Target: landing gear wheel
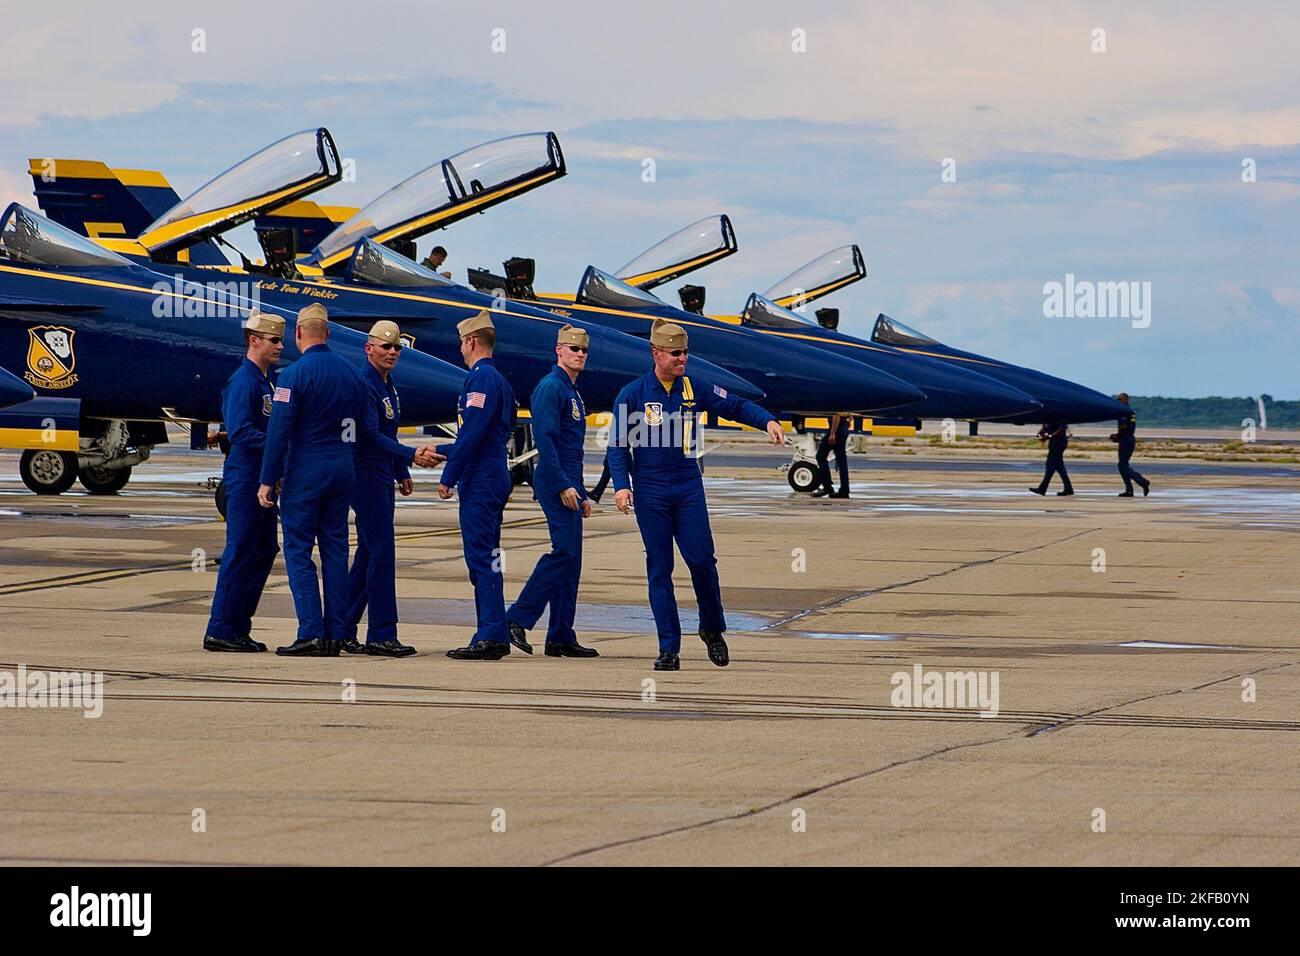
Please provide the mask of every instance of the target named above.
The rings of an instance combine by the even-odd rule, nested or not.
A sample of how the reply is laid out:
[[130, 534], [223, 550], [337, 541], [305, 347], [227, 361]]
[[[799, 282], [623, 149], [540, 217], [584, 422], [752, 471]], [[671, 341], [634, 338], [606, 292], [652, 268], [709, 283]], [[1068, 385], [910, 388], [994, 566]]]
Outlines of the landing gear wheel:
[[101, 468], [89, 468], [80, 470], [77, 477], [81, 484], [92, 494], [114, 494], [121, 490], [128, 483], [132, 470], [130, 466], [120, 469], [112, 470]]
[[218, 482], [214, 495], [216, 508], [223, 519], [227, 518], [227, 508], [226, 491], [224, 487], [224, 482]]
[[813, 464], [805, 461], [797, 461], [792, 463], [787, 472], [787, 476], [789, 483], [794, 490], [801, 493], [810, 493], [818, 486], [820, 479], [818, 471]]
[[77, 477], [77, 458], [74, 453], [42, 449], [24, 451], [20, 460], [20, 474], [23, 482], [30, 490], [39, 495], [58, 495], [69, 489]]

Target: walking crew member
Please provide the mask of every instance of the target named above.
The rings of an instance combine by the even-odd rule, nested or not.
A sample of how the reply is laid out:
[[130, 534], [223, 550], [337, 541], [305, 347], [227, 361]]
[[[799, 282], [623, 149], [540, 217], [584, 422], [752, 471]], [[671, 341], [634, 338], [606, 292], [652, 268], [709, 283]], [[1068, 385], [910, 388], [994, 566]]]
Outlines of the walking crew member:
[[257, 489], [268, 423], [271, 415], [273, 387], [267, 372], [277, 361], [283, 349], [284, 319], [253, 309], [243, 327], [247, 354], [222, 391], [222, 418], [231, 445], [224, 463], [222, 485], [226, 499], [226, 543], [221, 559], [210, 619], [203, 643], [207, 651], [265, 652], [267, 646], [251, 639], [251, 621], [278, 551], [275, 510], [259, 508]]
[[726, 628], [712, 537], [699, 462], [699, 412], [733, 420], [767, 431], [774, 445], [785, 442], [781, 425], [762, 408], [703, 380], [684, 375], [688, 356], [687, 333], [681, 326], [658, 320], [650, 333], [653, 370], [625, 386], [615, 400], [613, 429], [608, 451], [617, 508], [626, 515], [636, 494], [636, 518], [646, 552], [649, 598], [658, 633], [660, 651], [654, 670], [679, 670], [681, 629], [672, 581], [674, 540], [689, 568], [699, 611], [699, 635], [707, 647], [710, 660], [717, 666], [726, 666], [730, 659], [723, 635]]
[[[813, 497], [849, 498], [849, 470], [846, 445], [849, 428], [848, 415], [835, 414], [831, 419], [828, 430], [821, 438], [816, 456], [819, 467], [821, 487], [813, 493]], [[829, 455], [833, 450], [839, 475], [840, 491], [834, 489], [828, 462]]]
[[[328, 312], [317, 302], [299, 311], [294, 336], [301, 357], [280, 376], [273, 400], [257, 498], [266, 509], [274, 507], [275, 486], [279, 481], [285, 564], [299, 622], [295, 643], [277, 649], [278, 655], [337, 656], [347, 635], [348, 511], [355, 477], [354, 452], [359, 430], [365, 426], [365, 394], [359, 373], [326, 345], [329, 335]], [[324, 606], [312, 554], [314, 544], [319, 547]]]
[[470, 372], [463, 386], [458, 405], [458, 434], [455, 442], [431, 449], [447, 458], [437, 490], [440, 499], [451, 499], [454, 487], [460, 493], [460, 524], [465, 560], [475, 595], [477, 628], [468, 646], [447, 651], [447, 656], [459, 660], [497, 660], [510, 653], [510, 636], [505, 615], [500, 545], [501, 521], [512, 484], [506, 457], [506, 444], [512, 433], [516, 416], [516, 405], [511, 387], [494, 366], [495, 329], [488, 312], [484, 311], [458, 324], [461, 354]]
[[[1118, 443], [1118, 469], [1126, 489], [1117, 496], [1124, 497], [1134, 497], [1133, 482], [1142, 487], [1144, 497], [1150, 494], [1150, 482], [1130, 466], [1130, 460], [1136, 448], [1136, 414], [1132, 412], [1118, 420], [1118, 430], [1109, 439]], [[1120, 393], [1116, 398], [1126, 405], [1130, 404], [1128, 393]]]
[[1047, 441], [1048, 445], [1045, 474], [1039, 486], [1028, 488], [1032, 492], [1039, 495], [1045, 495], [1054, 473], [1059, 473], [1063, 484], [1063, 490], [1057, 492], [1057, 496], [1069, 496], [1074, 494], [1064, 461], [1064, 455], [1069, 439], [1067, 425], [1050, 423], [1041, 426], [1037, 436], [1040, 441]]
[[[396, 438], [400, 424], [400, 400], [391, 375], [402, 350], [399, 327], [392, 321], [382, 320], [372, 326], [365, 347], [368, 362], [362, 372], [367, 401], [366, 425], [355, 455], [356, 478], [351, 501], [358, 542], [348, 580], [348, 609], [344, 648], [345, 652], [400, 657], [416, 653], [414, 648], [400, 643], [397, 634], [397, 604], [395, 590], [394, 483], [405, 497], [414, 491], [409, 465], [416, 461], [416, 449], [401, 444]], [[365, 645], [357, 640], [358, 624], [368, 606], [368, 625]]]
[[584, 486], [582, 472], [587, 410], [575, 384], [587, 361], [589, 338], [585, 330], [566, 325], [557, 332], [557, 364], [534, 389], [529, 400], [533, 434], [538, 456], [533, 478], [535, 495], [546, 517], [552, 550], [540, 558], [516, 602], [507, 611], [511, 642], [526, 653], [533, 653], [525, 633], [535, 625], [548, 604], [550, 609], [545, 645], [545, 655], [560, 657], [597, 657], [597, 650], [579, 645], [573, 626], [581, 570], [583, 521], [592, 511]]

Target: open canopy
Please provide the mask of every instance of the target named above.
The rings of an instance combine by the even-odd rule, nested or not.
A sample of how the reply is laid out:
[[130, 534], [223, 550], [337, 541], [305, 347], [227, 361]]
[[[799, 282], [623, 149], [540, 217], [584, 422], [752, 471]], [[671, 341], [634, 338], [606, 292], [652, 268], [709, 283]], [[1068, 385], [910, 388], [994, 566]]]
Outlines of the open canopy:
[[345, 263], [358, 241], [369, 237], [382, 244], [397, 238], [413, 239], [566, 174], [557, 136], [552, 131], [512, 136], [482, 144], [431, 165], [383, 193], [325, 237], [308, 259], [314, 264], [326, 269]]
[[45, 266], [89, 266], [110, 267], [133, 266], [131, 261], [98, 245], [92, 240], [61, 226], [32, 210], [16, 202], [9, 205], [0, 219], [0, 255], [15, 262]]
[[736, 252], [738, 248], [730, 219], [724, 214], [702, 219], [678, 231], [651, 247], [618, 270], [617, 275], [630, 285], [647, 290], [680, 277]]
[[816, 258], [773, 285], [764, 295], [786, 308], [809, 303], [836, 290], [860, 280], [866, 276], [866, 270], [861, 251], [855, 243], [837, 248]]
[[338, 154], [331, 135], [324, 127], [292, 134], [255, 153], [221, 174], [164, 213], [138, 237], [138, 241], [152, 254], [180, 249], [249, 221], [264, 211], [283, 205], [338, 181], [342, 177]]
[[450, 280], [397, 252], [370, 239], [363, 239], [356, 247], [347, 269], [347, 277], [349, 281], [373, 285], [407, 287], [411, 288], [453, 285]]
[[771, 328], [807, 328], [808, 326], [819, 327], [816, 321], [779, 305], [774, 301], [754, 292], [749, 298], [741, 315], [742, 324]]
[[894, 346], [915, 346], [936, 345], [940, 344], [935, 340], [922, 334], [900, 322], [887, 316], [882, 313], [877, 317], [871, 337], [871, 341]]
[[629, 284], [593, 266], [589, 266], [585, 272], [579, 286], [575, 300], [578, 304], [591, 305], [621, 309], [641, 309], [648, 306], [663, 307], [667, 304], [652, 294]]

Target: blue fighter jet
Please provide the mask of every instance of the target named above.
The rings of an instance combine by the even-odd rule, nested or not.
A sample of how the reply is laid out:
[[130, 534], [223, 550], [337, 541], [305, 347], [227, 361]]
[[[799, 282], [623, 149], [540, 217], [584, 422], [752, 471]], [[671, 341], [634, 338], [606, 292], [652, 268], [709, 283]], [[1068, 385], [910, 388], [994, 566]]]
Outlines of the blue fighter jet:
[[[14, 202], [0, 216], [0, 365], [24, 371], [28, 400], [0, 410], [0, 428], [9, 447], [23, 447], [20, 472], [29, 489], [41, 494], [61, 494], [78, 478], [91, 493], [111, 493], [126, 485], [133, 467], [148, 459], [154, 446], [167, 441], [167, 423], [205, 423], [220, 420], [220, 392], [244, 353], [241, 325], [256, 300], [255, 289], [241, 289], [237, 282], [173, 286], [171, 278], [113, 252]], [[453, 421], [465, 370], [415, 351], [403, 360], [400, 372], [404, 420], [415, 424]], [[363, 334], [335, 325], [330, 346], [360, 368], [365, 362]], [[284, 316], [287, 327], [283, 364], [296, 360], [292, 331], [298, 309], [261, 299], [260, 308]]]
[[[287, 136], [235, 165], [152, 221], [134, 238], [99, 237], [97, 241], [146, 265], [180, 285], [211, 282], [218, 267], [194, 267], [190, 251], [253, 219], [267, 262], [255, 265], [240, 253], [242, 272], [256, 278], [259, 300], [292, 312], [315, 300], [328, 307], [332, 321], [363, 331], [383, 317], [398, 322], [409, 346], [456, 365], [461, 361], [456, 323], [484, 309], [491, 314], [499, 336], [495, 362], [525, 406], [533, 388], [553, 368], [555, 334], [564, 321], [548, 311], [530, 308], [458, 285], [408, 259], [397, 248], [430, 230], [444, 226], [565, 174], [564, 158], [554, 133], [525, 134], [492, 141], [444, 159], [386, 192], [336, 226], [333, 216], [310, 215], [315, 206], [302, 197], [339, 180], [340, 163], [332, 135], [323, 127]], [[645, 371], [644, 345], [628, 337], [598, 327], [590, 328], [591, 354], [583, 379], [583, 396], [590, 411], [608, 410], [622, 386]], [[90, 230], [90, 215], [112, 215], [116, 207], [99, 211], [85, 200], [89, 178], [48, 183], [32, 172], [37, 195], [51, 209], [72, 217], [69, 227]], [[761, 398], [763, 389], [719, 367], [706, 373], [728, 389], [751, 399]], [[297, 243], [309, 223], [324, 236], [306, 256], [297, 256]], [[228, 265], [217, 274], [235, 280], [240, 274]], [[70, 193], [80, 193], [82, 201], [70, 202]], [[75, 163], [61, 159], [55, 168]]]
[[[1032, 398], [1033, 405], [1016, 410], [982, 409], [972, 414], [925, 415], [1026, 424], [1058, 423], [1075, 424], [1116, 420], [1132, 411], [1129, 407], [1091, 388], [1039, 371], [945, 345], [887, 316], [879, 313], [868, 344], [833, 330], [838, 323], [838, 309], [818, 309], [817, 313], [820, 329], [796, 315], [796, 320], [815, 335], [839, 342], [850, 342], [877, 349], [888, 349], [912, 358], [924, 358], [951, 370], [972, 372]], [[752, 295], [744, 312], [748, 320], [775, 329], [792, 326], [788, 311], [781, 306], [805, 306], [865, 275], [857, 245], [832, 250], [773, 285], [764, 296]], [[937, 389], [924, 384], [927, 395], [937, 395]]]

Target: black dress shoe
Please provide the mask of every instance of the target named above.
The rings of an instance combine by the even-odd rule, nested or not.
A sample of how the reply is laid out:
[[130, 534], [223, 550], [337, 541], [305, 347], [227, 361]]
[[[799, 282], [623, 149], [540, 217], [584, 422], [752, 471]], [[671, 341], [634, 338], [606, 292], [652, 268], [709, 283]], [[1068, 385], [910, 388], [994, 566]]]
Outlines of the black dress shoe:
[[728, 648], [721, 632], [701, 630], [699, 635], [706, 645], [710, 661], [717, 666], [722, 667], [727, 666], [729, 662]]
[[251, 635], [243, 635], [244, 639], [254, 646], [257, 652], [265, 652], [267, 649], [267, 645], [261, 642], [252, 639]]
[[[338, 652], [337, 647], [341, 642], [327, 641], [323, 638], [297, 639], [293, 644], [277, 648], [276, 654], [282, 656], [296, 656], [313, 657], [336, 656]], [[326, 645], [334, 645], [331, 654], [331, 647]]]
[[364, 653], [374, 656], [402, 657], [414, 655], [418, 652], [414, 647], [402, 644], [396, 639], [376, 641], [369, 642], [364, 645]]
[[351, 654], [363, 654], [367, 653], [366, 646], [360, 642], [355, 638], [351, 638], [342, 642], [342, 650]]
[[544, 652], [546, 656], [559, 657], [592, 658], [599, 656], [598, 651], [593, 648], [583, 646], [575, 642], [571, 643], [547, 642], [544, 646]]
[[453, 649], [445, 653], [447, 657], [458, 660], [498, 660], [510, 654], [510, 644], [506, 642], [479, 642], [479, 643]]
[[827, 497], [832, 493], [823, 488], [812, 492], [811, 497], [816, 498]]
[[1129, 490], [1124, 492], [1118, 493], [1117, 497], [1134, 497], [1134, 492], [1131, 490]]
[[1058, 497], [1059, 496], [1071, 496], [1075, 493], [1071, 490], [1064, 490], [1056, 493]]
[[847, 492], [834, 492], [829, 495], [830, 498], [839, 499], [846, 499], [850, 498], [850, 494]]
[[668, 652], [662, 652], [654, 663], [653, 667], [655, 671], [676, 671], [680, 670], [679, 656], [677, 654]]
[[244, 637], [227, 638], [221, 638], [206, 634], [203, 641], [203, 649], [208, 651], [221, 652], [256, 652], [265, 650], [265, 646]]
[[1151, 484], [1149, 480], [1143, 486], [1143, 497], [1148, 496], [1150, 492]]
[[534, 653], [533, 647], [528, 641], [526, 636], [527, 632], [521, 625], [512, 623], [509, 625], [510, 639], [511, 644], [518, 648], [523, 652], [530, 655]]
[[1045, 489], [1037, 487], [1031, 487], [1027, 489], [1035, 494], [1042, 496], [1046, 495]]

